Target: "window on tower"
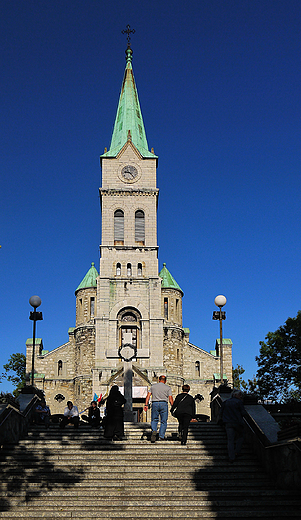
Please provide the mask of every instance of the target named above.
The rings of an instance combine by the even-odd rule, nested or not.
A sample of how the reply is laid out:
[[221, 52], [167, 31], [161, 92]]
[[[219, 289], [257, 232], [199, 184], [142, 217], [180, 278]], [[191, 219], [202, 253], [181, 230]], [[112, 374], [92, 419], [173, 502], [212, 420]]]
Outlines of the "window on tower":
[[83, 319], [83, 302], [81, 297], [78, 301], [78, 320], [80, 323]]
[[141, 244], [139, 245], [144, 245], [145, 241], [145, 216], [143, 211], [138, 209], [135, 213], [135, 242]]
[[114, 213], [114, 244], [117, 245], [123, 245], [124, 243], [124, 212], [121, 210], [116, 210]]
[[90, 317], [94, 317], [95, 309], [95, 298], [93, 297], [91, 297], [90, 302]]
[[119, 263], [117, 263], [116, 268], [116, 275], [119, 276], [121, 275], [121, 264]]
[[164, 298], [164, 318], [168, 320], [168, 298]]
[[138, 263], [137, 270], [137, 274], [138, 276], [142, 276], [142, 264], [140, 263]]
[[131, 263], [128, 263], [127, 266], [127, 276], [131, 276], [132, 274], [132, 267]]

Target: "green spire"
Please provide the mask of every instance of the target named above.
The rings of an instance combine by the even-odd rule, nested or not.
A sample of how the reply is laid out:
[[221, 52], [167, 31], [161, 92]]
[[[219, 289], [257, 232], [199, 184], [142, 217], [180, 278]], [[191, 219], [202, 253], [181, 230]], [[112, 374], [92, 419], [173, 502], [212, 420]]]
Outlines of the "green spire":
[[96, 280], [98, 276], [98, 272], [94, 266], [94, 262], [91, 262], [91, 267], [80, 284], [77, 288], [75, 292], [76, 293], [79, 289], [83, 289], [92, 287], [96, 287]]
[[162, 278], [162, 283], [161, 287], [163, 288], [167, 288], [174, 289], [181, 291], [182, 295], [184, 294], [182, 290], [170, 273], [167, 269], [166, 267], [166, 263], [163, 263], [163, 267], [159, 274], [159, 277]]
[[154, 154], [148, 150], [148, 145], [141, 112], [132, 66], [132, 50], [129, 46], [126, 51], [126, 65], [116, 117], [113, 132], [111, 143], [109, 151], [105, 152], [101, 157], [115, 157], [125, 144], [130, 140], [143, 157], [148, 157], [157, 158]]

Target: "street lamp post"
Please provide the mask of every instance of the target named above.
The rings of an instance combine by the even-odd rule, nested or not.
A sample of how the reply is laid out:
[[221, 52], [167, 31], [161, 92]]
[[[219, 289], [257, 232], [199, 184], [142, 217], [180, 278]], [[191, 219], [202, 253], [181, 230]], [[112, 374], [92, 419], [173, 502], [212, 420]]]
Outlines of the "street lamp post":
[[32, 360], [32, 364], [31, 383], [33, 387], [34, 385], [34, 370], [35, 348], [35, 343], [36, 325], [36, 321], [42, 320], [43, 319], [42, 312], [37, 312], [36, 309], [41, 305], [41, 301], [40, 297], [35, 295], [36, 296], [32, 296], [29, 300], [30, 305], [34, 308], [34, 311], [31, 311], [30, 314], [29, 319], [33, 321], [33, 341]]
[[214, 311], [213, 314], [213, 319], [215, 320], [219, 320], [220, 322], [220, 349], [219, 353], [220, 357], [220, 376], [221, 384], [222, 386], [224, 380], [223, 367], [223, 346], [222, 325], [222, 320], [226, 319], [226, 314], [223, 310], [222, 312], [222, 307], [226, 304], [227, 300], [225, 296], [221, 295], [218, 295], [215, 299], [214, 301], [216, 306], [219, 307], [219, 311]]

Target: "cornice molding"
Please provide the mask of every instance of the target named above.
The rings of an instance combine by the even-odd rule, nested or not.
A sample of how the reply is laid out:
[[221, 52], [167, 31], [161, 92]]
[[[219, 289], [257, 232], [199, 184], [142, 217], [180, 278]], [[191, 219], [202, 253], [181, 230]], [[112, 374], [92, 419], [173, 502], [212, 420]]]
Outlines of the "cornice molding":
[[120, 251], [124, 250], [125, 251], [136, 251], [143, 252], [154, 251], [158, 251], [159, 247], [160, 246], [147, 246], [127, 245], [120, 245], [104, 244], [99, 245], [100, 251], [103, 249], [115, 250]]
[[122, 189], [116, 188], [99, 188], [100, 197], [101, 196], [142, 196], [155, 196], [157, 197], [159, 193], [159, 189], [158, 188], [152, 189], [146, 188], [130, 189], [120, 188]]

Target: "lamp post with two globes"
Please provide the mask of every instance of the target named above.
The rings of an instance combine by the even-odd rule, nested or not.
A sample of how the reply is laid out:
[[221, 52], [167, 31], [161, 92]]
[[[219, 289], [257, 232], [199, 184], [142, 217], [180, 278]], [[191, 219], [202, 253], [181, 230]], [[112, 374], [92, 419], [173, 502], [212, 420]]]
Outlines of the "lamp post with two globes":
[[215, 299], [214, 301], [216, 306], [219, 307], [219, 311], [214, 311], [213, 314], [213, 319], [215, 320], [219, 320], [220, 322], [220, 347], [219, 351], [220, 361], [220, 378], [221, 384], [222, 386], [224, 380], [223, 367], [223, 346], [222, 325], [222, 320], [226, 319], [226, 314], [223, 310], [222, 312], [222, 307], [226, 304], [227, 300], [225, 296], [221, 295], [218, 295]]
[[32, 364], [31, 381], [31, 385], [34, 386], [34, 370], [35, 348], [35, 343], [36, 325], [36, 321], [42, 320], [43, 319], [42, 312], [37, 312], [36, 309], [41, 305], [41, 301], [40, 297], [35, 295], [36, 296], [32, 296], [29, 300], [30, 305], [34, 308], [34, 311], [31, 311], [30, 314], [29, 319], [33, 321], [33, 337]]

